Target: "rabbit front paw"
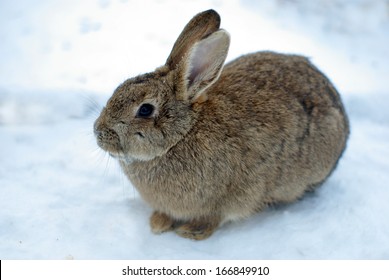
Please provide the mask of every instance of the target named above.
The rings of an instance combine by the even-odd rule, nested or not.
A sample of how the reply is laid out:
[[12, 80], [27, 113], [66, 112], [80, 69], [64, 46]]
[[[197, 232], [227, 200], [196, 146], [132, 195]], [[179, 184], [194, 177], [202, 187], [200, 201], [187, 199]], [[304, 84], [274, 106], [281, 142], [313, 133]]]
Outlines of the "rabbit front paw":
[[166, 214], [155, 211], [150, 218], [150, 224], [152, 232], [158, 234], [172, 230], [173, 230], [174, 220], [167, 215]]

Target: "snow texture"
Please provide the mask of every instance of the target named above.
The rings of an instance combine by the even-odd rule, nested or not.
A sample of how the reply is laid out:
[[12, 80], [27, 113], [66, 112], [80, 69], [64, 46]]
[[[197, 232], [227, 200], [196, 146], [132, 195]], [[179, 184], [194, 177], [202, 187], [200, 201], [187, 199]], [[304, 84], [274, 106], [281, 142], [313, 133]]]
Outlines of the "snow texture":
[[[17, 0], [0, 2], [0, 259], [389, 259], [389, 3], [383, 0], [255, 1], [206, 1], [56, 0]], [[117, 85], [129, 77], [152, 70], [164, 63], [179, 32], [193, 15], [212, 7], [222, 15], [222, 27], [231, 33], [232, 41], [228, 60], [252, 51], [269, 50], [307, 55], [332, 80], [341, 93], [350, 117], [352, 130], [347, 149], [336, 170], [325, 184], [315, 192], [290, 205], [271, 208], [248, 219], [223, 226], [209, 239], [199, 242], [180, 238], [173, 233], [154, 235], [149, 230], [148, 219], [152, 210], [140, 198], [135, 189], [127, 180], [114, 160], [97, 148], [92, 130], [94, 120]]]

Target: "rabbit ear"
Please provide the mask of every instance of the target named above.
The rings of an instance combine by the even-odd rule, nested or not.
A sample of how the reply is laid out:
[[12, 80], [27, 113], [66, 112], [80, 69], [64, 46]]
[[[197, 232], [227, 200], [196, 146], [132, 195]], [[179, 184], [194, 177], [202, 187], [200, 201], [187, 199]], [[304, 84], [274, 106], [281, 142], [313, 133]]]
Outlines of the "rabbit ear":
[[219, 30], [202, 40], [196, 43], [188, 53], [186, 64], [184, 67], [182, 78], [184, 79], [184, 84], [187, 88], [183, 90], [185, 97], [185, 99], [195, 101], [204, 91], [204, 90], [214, 83], [219, 77], [228, 53], [228, 50], [230, 42], [230, 35], [224, 30]]
[[207, 10], [196, 15], [192, 19], [185, 27], [181, 33], [176, 41], [170, 54], [165, 64], [171, 69], [175, 69], [191, 47], [197, 42], [203, 38], [214, 32], [218, 30], [220, 25], [220, 16], [216, 11], [212, 10]]

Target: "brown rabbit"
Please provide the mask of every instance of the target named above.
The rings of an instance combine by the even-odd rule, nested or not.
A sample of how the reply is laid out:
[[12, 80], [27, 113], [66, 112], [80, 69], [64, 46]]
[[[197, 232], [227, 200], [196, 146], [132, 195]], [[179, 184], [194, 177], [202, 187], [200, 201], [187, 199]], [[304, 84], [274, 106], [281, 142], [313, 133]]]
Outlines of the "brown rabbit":
[[94, 130], [98, 145], [119, 161], [125, 173], [144, 199], [154, 210], [150, 220], [152, 231], [158, 233], [173, 230], [181, 236], [198, 240], [208, 238], [223, 222], [246, 217], [262, 209], [269, 203], [292, 202], [324, 181], [335, 167], [344, 149], [349, 132], [348, 120], [338, 92], [327, 78], [304, 57], [266, 52], [260, 52], [243, 56], [223, 66], [228, 51], [230, 38], [227, 32], [219, 28], [221, 18], [214, 10], [208, 10], [197, 15], [187, 24], [177, 40], [165, 65], [152, 72], [129, 79], [118, 87], [95, 123]]

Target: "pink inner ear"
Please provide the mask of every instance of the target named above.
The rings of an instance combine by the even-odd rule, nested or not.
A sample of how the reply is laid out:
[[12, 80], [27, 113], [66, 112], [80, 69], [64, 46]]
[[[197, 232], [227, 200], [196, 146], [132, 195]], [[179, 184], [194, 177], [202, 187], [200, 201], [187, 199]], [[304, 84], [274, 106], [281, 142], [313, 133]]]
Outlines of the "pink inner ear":
[[188, 59], [186, 62], [187, 66], [185, 76], [187, 80], [188, 99], [192, 99], [193, 100], [199, 97], [204, 91], [207, 88], [211, 85], [218, 79], [228, 52], [229, 42], [229, 36], [227, 32], [223, 30], [220, 30], [213, 33], [209, 36], [198, 42], [193, 46], [188, 55]]
[[188, 87], [191, 87], [196, 79], [205, 69], [209, 67], [209, 63], [207, 64], [203, 64], [191, 69], [190, 74], [188, 78]]
[[190, 64], [189, 62], [190, 68], [188, 78], [189, 82], [188, 86], [190, 87], [196, 80], [203, 79], [210, 79], [206, 77], [209, 71], [213, 64], [215, 59], [215, 53], [217, 53], [217, 48], [219, 47], [218, 40], [209, 38], [209, 40], [205, 39], [206, 40], [201, 41], [196, 45], [190, 58]]

